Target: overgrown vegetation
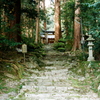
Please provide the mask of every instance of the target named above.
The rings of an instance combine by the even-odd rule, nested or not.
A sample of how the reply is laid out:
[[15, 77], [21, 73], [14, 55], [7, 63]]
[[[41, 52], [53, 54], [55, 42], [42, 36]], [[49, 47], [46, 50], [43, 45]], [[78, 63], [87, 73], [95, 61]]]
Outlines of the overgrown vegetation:
[[[0, 76], [1, 74], [0, 80], [2, 80], [1, 84], [0, 85], [0, 93], [6, 93], [7, 91], [10, 92], [15, 91], [17, 92], [19, 88], [17, 90], [16, 86], [14, 90], [14, 87], [13, 89], [9, 87], [6, 87], [4, 83], [4, 85], [2, 85], [4, 81], [5, 84], [5, 81], [3, 80], [7, 79], [5, 78], [12, 79], [13, 82], [13, 78], [15, 80], [23, 79], [22, 78], [31, 74], [34, 69], [41, 70], [41, 68], [45, 66], [45, 64], [41, 61], [43, 60], [41, 60], [44, 55], [45, 57], [45, 53], [43, 49], [43, 44], [40, 43], [36, 44], [32, 38], [33, 37], [30, 37], [22, 36], [22, 43], [18, 43], [13, 41], [8, 40], [5, 36], [2, 35], [0, 43], [1, 43], [1, 47], [0, 47], [2, 51], [0, 51]], [[24, 57], [22, 53], [23, 52], [17, 52], [15, 48], [16, 48], [17, 45], [22, 45], [23, 43], [27, 44], [28, 49], [28, 53], [26, 54], [25, 63], [24, 62]]]
[[[69, 69], [73, 72], [80, 76], [81, 75], [87, 78], [85, 79], [87, 80], [83, 80], [87, 82], [85, 83], [90, 85], [92, 90], [100, 95], [100, 90], [98, 90], [98, 87], [100, 87], [100, 61], [99, 63], [100, 57], [100, 40], [99, 42], [100, 38], [100, 1], [96, 0], [95, 1], [93, 0], [80, 0], [80, 4], [77, 6], [81, 8], [81, 13], [82, 14], [78, 15], [81, 19], [80, 21], [82, 25], [81, 27], [82, 31], [81, 29], [81, 35], [85, 37], [85, 38], [86, 41], [86, 33], [89, 34], [91, 34], [95, 40], [94, 43], [94, 47], [93, 51], [95, 58], [97, 61], [91, 62], [87, 62], [88, 52], [87, 54], [88, 50], [87, 52], [88, 49], [87, 44], [87, 40], [86, 42], [85, 40], [85, 44], [82, 44], [82, 51], [76, 51], [74, 55], [78, 57], [75, 57], [79, 59], [79, 62], [71, 68]], [[65, 30], [66, 28], [67, 37], [70, 37], [66, 40], [67, 42], [69, 38], [69, 41], [71, 41], [73, 40], [73, 22], [75, 7], [74, 1], [72, 0], [71, 1], [67, 1], [67, 2], [63, 4], [62, 15], [61, 14], [63, 21], [64, 19], [63, 23]], [[71, 43], [73, 42], [69, 42]], [[69, 9], [70, 8], [72, 9]]]
[[54, 49], [61, 52], [65, 52], [66, 50], [66, 40], [62, 38], [63, 39], [59, 39], [57, 43], [54, 43]]
[[83, 33], [85, 36], [85, 33], [91, 34], [94, 38], [95, 39], [94, 52], [95, 56], [99, 61], [99, 51], [100, 53], [99, 49], [100, 45], [99, 46], [100, 34], [100, 26], [99, 28], [100, 24], [99, 25], [100, 21], [100, 2], [93, 2], [85, 3], [87, 2], [82, 2], [81, 7], [82, 12], [80, 16], [81, 16], [82, 20], [83, 24], [82, 22], [83, 26]]
[[12, 38], [12, 40], [9, 40], [6, 36], [2, 35], [0, 35], [0, 50], [5, 51], [6, 51], [16, 48], [14, 47], [22, 44], [22, 43], [15, 42]]
[[99, 91], [100, 83], [100, 62], [98, 61], [91, 62], [83, 61], [79, 61], [76, 65], [72, 65], [72, 67], [68, 69], [79, 76], [82, 75], [80, 76], [84, 77], [84, 80], [85, 84], [86, 84], [91, 87], [91, 88], [96, 94], [97, 92], [100, 97], [100, 89]]
[[[28, 53], [26, 55], [26, 62], [30, 62], [34, 63], [35, 62], [37, 66], [37, 68], [39, 68], [45, 64], [41, 61], [41, 58], [46, 55], [43, 49], [43, 44], [39, 43], [35, 43], [36, 29], [35, 31], [36, 21], [35, 17], [39, 17], [41, 22], [41, 20], [45, 20], [44, 15], [45, 15], [42, 9], [41, 8], [39, 13], [37, 13], [36, 9], [37, 3], [34, 1], [30, 0], [25, 2], [24, 0], [21, 1], [22, 6], [21, 7], [19, 15], [21, 20], [19, 23], [15, 23], [16, 15], [15, 17], [16, 10], [15, 12], [16, 3], [15, 1], [3, 0], [1, 0], [0, 3], [0, 52], [0, 75], [4, 77], [0, 77], [1, 82], [0, 83], [0, 93], [5, 92], [9, 89], [8, 88], [4, 86], [3, 79], [3, 78], [7, 77], [15, 79], [21, 79], [26, 73], [24, 72], [30, 71], [27, 69], [31, 69], [30, 67], [26, 65], [23, 63], [24, 59], [22, 53], [18, 53], [15, 49], [16, 47], [20, 46], [24, 43], [27, 44], [28, 49]], [[79, 6], [80, 6], [81, 10], [81, 14], [77, 16], [81, 17], [82, 30], [82, 34], [80, 34], [85, 36], [86, 33], [91, 34], [92, 34], [95, 40], [94, 45], [95, 43], [94, 50], [94, 55], [96, 59], [96, 60], [100, 60], [100, 1], [88, 0], [80, 0], [81, 2]], [[80, 75], [87, 77], [87, 84], [91, 84], [91, 89], [98, 93], [100, 96], [100, 90], [98, 90], [98, 88], [100, 84], [100, 74], [99, 76], [100, 70], [100, 62], [86, 62], [87, 58], [87, 42], [85, 42], [84, 47], [81, 52], [76, 53], [77, 58], [81, 61], [70, 69], [71, 70], [77, 74]], [[70, 0], [63, 4], [62, 7], [61, 17], [63, 25], [65, 30], [64, 39], [63, 38], [58, 41], [58, 42], [54, 44], [54, 49], [61, 52], [70, 51], [71, 51], [73, 43], [73, 30], [74, 18], [75, 4], [73, 0]], [[17, 42], [18, 38], [18, 36], [21, 37], [20, 42]], [[22, 32], [22, 35], [17, 33], [19, 33]], [[88, 82], [89, 80], [91, 82], [89, 83]], [[36, 68], [31, 68], [33, 69], [35, 69]], [[47, 22], [49, 22], [48, 19]], [[73, 59], [74, 58], [70, 59], [73, 60]]]
[[[40, 17], [43, 21], [43, 17], [42, 15], [44, 15], [43, 11], [41, 9], [41, 16], [39, 16], [38, 15], [36, 8], [37, 4], [35, 1], [30, 0], [26, 1], [22, 0], [12, 1], [9, 2], [9, 0], [1, 0], [0, 5], [1, 5], [0, 10], [0, 54], [1, 58], [0, 61], [0, 65], [3, 67], [0, 67], [1, 71], [1, 74], [5, 69], [8, 73], [12, 73], [14, 76], [18, 76], [18, 78], [21, 78], [23, 76], [23, 72], [25, 71], [23, 67], [23, 57], [22, 53], [18, 53], [16, 50], [16, 46], [19, 49], [21, 49], [21, 46], [23, 43], [27, 44], [28, 49], [28, 53], [26, 55], [26, 60], [29, 61], [30, 54], [33, 58], [33, 60], [31, 61], [35, 62], [35, 60], [38, 65], [39, 63], [39, 66], [42, 66], [43, 64], [40, 59], [41, 59], [41, 57], [45, 55], [45, 54], [42, 48], [43, 45], [40, 43], [35, 43], [35, 29], [34, 29], [36, 21], [36, 17]], [[11, 69], [11, 71], [8, 71], [8, 69]], [[25, 36], [23, 35], [24, 33], [25, 35]], [[10, 67], [7, 67], [8, 65]], [[20, 34], [21, 33], [23, 34]], [[6, 69], [7, 68], [7, 71]]]
[[[40, 53], [38, 54], [37, 52], [37, 54], [34, 52], [29, 52], [26, 54], [25, 63], [24, 62], [24, 57], [22, 53], [20, 53], [13, 51], [8, 51], [6, 55], [6, 53], [0, 53], [0, 57], [2, 54], [2, 59], [0, 59], [0, 81], [1, 79], [0, 86], [0, 93], [5, 93], [14, 91], [12, 92], [18, 92], [18, 88], [19, 89], [21, 88], [16, 86], [18, 85], [19, 86], [22, 84], [19, 84], [20, 79], [24, 78], [25, 77], [30, 76], [34, 71], [35, 70], [41, 70], [45, 65], [41, 60], [42, 55]], [[5, 83], [6, 79], [11, 80], [13, 83], [13, 80], [16, 80], [18, 83], [15, 87], [11, 88], [8, 86], [5, 85], [7, 84], [6, 81]], [[9, 85], [9, 80], [8, 82]]]
[[[61, 17], [63, 21], [62, 22], [64, 26], [63, 26], [65, 30], [65, 37], [67, 37], [66, 42], [69, 41], [71, 41], [67, 43], [71, 43], [72, 46], [73, 43], [73, 33], [74, 15], [75, 9], [78, 7], [80, 7], [81, 11], [81, 14], [80, 15], [76, 15], [80, 17], [80, 23], [82, 24], [81, 27], [81, 36], [84, 36], [82, 35], [86, 36], [86, 32], [88, 34], [92, 34], [96, 41], [95, 42], [94, 50], [95, 54], [94, 52], [96, 58], [99, 60], [99, 56], [100, 50], [99, 51], [100, 45], [99, 46], [100, 34], [100, 23], [99, 25], [100, 21], [100, 3], [99, 1], [89, 0], [80, 0], [80, 4], [75, 8], [75, 2], [72, 0], [70, 1], [68, 1], [62, 5], [62, 9], [63, 7]], [[86, 50], [85, 48], [87, 48], [87, 41], [84, 45], [84, 51]], [[73, 47], [69, 45], [67, 46], [70, 46], [71, 48]]]
[[72, 43], [73, 43], [72, 39], [69, 38], [71, 37], [66, 37], [65, 39], [64, 37], [60, 39], [59, 38], [58, 42], [54, 43], [54, 49], [61, 52], [70, 51], [71, 51], [72, 47]]

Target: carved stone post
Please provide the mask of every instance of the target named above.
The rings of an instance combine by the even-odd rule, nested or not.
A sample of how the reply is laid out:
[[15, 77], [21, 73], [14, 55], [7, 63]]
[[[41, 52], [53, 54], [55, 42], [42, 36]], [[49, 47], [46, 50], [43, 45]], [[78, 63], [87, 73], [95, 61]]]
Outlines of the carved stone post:
[[92, 35], [89, 35], [89, 38], [87, 39], [88, 43], [89, 55], [87, 62], [88, 61], [94, 61], [93, 53], [93, 49], [94, 43], [93, 45], [94, 38], [93, 40]]

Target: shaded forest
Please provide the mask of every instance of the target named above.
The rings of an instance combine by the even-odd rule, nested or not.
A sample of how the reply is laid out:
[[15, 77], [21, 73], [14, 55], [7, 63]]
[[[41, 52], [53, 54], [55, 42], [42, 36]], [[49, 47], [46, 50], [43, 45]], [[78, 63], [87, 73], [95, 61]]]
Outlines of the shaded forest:
[[[93, 43], [94, 43], [93, 51], [95, 59], [98, 63], [98, 64], [97, 68], [93, 67], [95, 72], [100, 63], [99, 64], [100, 56], [100, 1], [98, 0], [51, 0], [50, 3], [50, 7], [46, 8], [45, 0], [0, 0], [0, 71], [1, 79], [2, 81], [2, 76], [13, 78], [17, 76], [18, 79], [20, 79], [25, 75], [24, 71], [26, 71], [29, 69], [28, 65], [24, 63], [24, 59], [22, 51], [22, 45], [25, 44], [27, 45], [27, 51], [25, 61], [26, 59], [26, 63], [29, 62], [34, 62], [37, 67], [39, 70], [45, 65], [41, 60], [42, 58], [46, 56], [46, 54], [43, 48], [46, 45], [48, 45], [46, 38], [47, 33], [43, 33], [43, 32], [48, 31], [50, 27], [52, 27], [54, 22], [54, 26], [53, 29], [55, 30], [51, 30], [49, 31], [54, 31], [55, 36], [53, 46], [54, 50], [61, 52], [69, 52], [79, 59], [79, 61], [86, 61], [87, 63], [88, 51], [88, 45], [87, 47], [88, 42], [87, 39], [90, 34], [95, 39]], [[45, 38], [43, 42], [40, 34], [44, 34]], [[53, 17], [53, 20], [51, 20], [51, 17]], [[12, 73], [14, 75], [9, 75]], [[99, 83], [98, 81], [97, 84]]]
[[[25, 43], [29, 46], [32, 42], [32, 44], [37, 43], [41, 43], [41, 35], [40, 33], [44, 30], [48, 30], [47, 25], [50, 24], [52, 25], [52, 22], [49, 17], [53, 15], [48, 15], [50, 9], [52, 9], [52, 13], [54, 16], [54, 22], [55, 38], [55, 42], [62, 38], [63, 40], [64, 38], [67, 43], [67, 48], [74, 51], [78, 49], [81, 49], [83, 45], [81, 44], [84, 40], [81, 39], [84, 37], [86, 41], [86, 37], [88, 37], [86, 35], [92, 34], [93, 36], [97, 41], [95, 41], [95, 49], [97, 50], [98, 47], [98, 51], [95, 52], [98, 53], [99, 53], [99, 35], [100, 27], [99, 29], [100, 17], [99, 11], [100, 13], [100, 7], [99, 9], [100, 2], [91, 0], [92, 1], [81, 1], [83, 0], [77, 1], [79, 0], [73, 1], [74, 0], [68, 1], [64, 0], [60, 1], [61, 0], [55, 0], [55, 2], [51, 1], [51, 5], [48, 10], [48, 8], [45, 7], [45, 0], [36, 1], [34, 0], [22, 0], [24, 1], [18, 0], [13, 1], [5, 0], [1, 0], [0, 5], [1, 5], [0, 12], [0, 41], [1, 45], [0, 48], [4, 50], [6, 49], [15, 48], [15, 46], [19, 46], [24, 43]], [[64, 30], [63, 34], [62, 32], [61, 34], [61, 30]], [[85, 42], [84, 46], [85, 48], [85, 44], [86, 44]]]

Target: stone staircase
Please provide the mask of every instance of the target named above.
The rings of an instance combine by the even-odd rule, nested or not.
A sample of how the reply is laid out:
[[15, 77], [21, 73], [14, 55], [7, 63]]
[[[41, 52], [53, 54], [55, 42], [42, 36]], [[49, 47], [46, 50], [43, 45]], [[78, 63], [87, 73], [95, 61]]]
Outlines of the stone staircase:
[[[62, 56], [59, 56], [59, 57], [55, 55], [55, 57], [51, 58], [52, 57], [51, 54], [53, 55], [54, 54], [49, 51], [48, 50], [48, 54], [50, 52], [44, 60], [44, 61], [46, 64], [45, 70], [39, 71], [35, 71], [33, 72], [37, 73], [37, 77], [36, 75], [32, 75], [32, 76], [27, 78], [25, 82], [25, 84], [19, 92], [19, 94], [13, 99], [16, 100], [100, 100], [100, 98], [96, 97], [98, 96], [90, 90], [88, 92], [84, 93], [78, 92], [83, 90], [80, 90], [82, 89], [76, 87], [76, 88], [72, 86], [72, 81], [68, 79], [72, 77], [75, 78], [75, 75], [70, 73], [70, 71], [68, 71], [68, 67], [67, 67], [63, 65], [67, 62], [66, 61], [64, 57], [63, 60], [60, 61], [60, 57], [62, 60]], [[89, 89], [88, 87], [87, 90]]]
[[16, 99], [20, 97], [22, 94], [24, 98], [17, 99], [20, 100], [100, 100], [95, 98], [97, 98], [96, 94], [92, 93], [92, 98], [91, 95], [87, 93], [84, 95], [77, 93], [76, 91], [80, 90], [79, 89], [72, 87], [70, 81], [67, 79], [69, 78], [68, 71], [69, 70], [65, 69], [56, 70], [55, 67], [50, 67], [50, 72], [48, 67], [47, 70], [43, 72], [40, 72], [40, 75], [42, 76], [36, 77], [29, 77], [27, 82], [25, 82], [25, 86], [21, 87], [23, 88], [21, 89], [19, 94], [16, 98]]

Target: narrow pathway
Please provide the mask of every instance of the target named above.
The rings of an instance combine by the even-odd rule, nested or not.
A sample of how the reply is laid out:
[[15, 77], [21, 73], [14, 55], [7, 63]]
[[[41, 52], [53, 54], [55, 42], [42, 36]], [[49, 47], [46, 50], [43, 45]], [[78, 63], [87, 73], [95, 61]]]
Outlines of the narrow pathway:
[[25, 82], [25, 84], [20, 91], [18, 95], [14, 100], [100, 100], [97, 96], [96, 94], [91, 91], [89, 86], [86, 84], [81, 84], [84, 83], [85, 78], [80, 76], [77, 76], [67, 69], [74, 63], [67, 61], [68, 57], [68, 54], [66, 53], [57, 52], [53, 50], [51, 45], [49, 45], [44, 47], [47, 53], [46, 57], [42, 60], [44, 61], [46, 65], [45, 69], [41, 71], [37, 70], [34, 71], [35, 74], [32, 74], [32, 76], [27, 78]]

